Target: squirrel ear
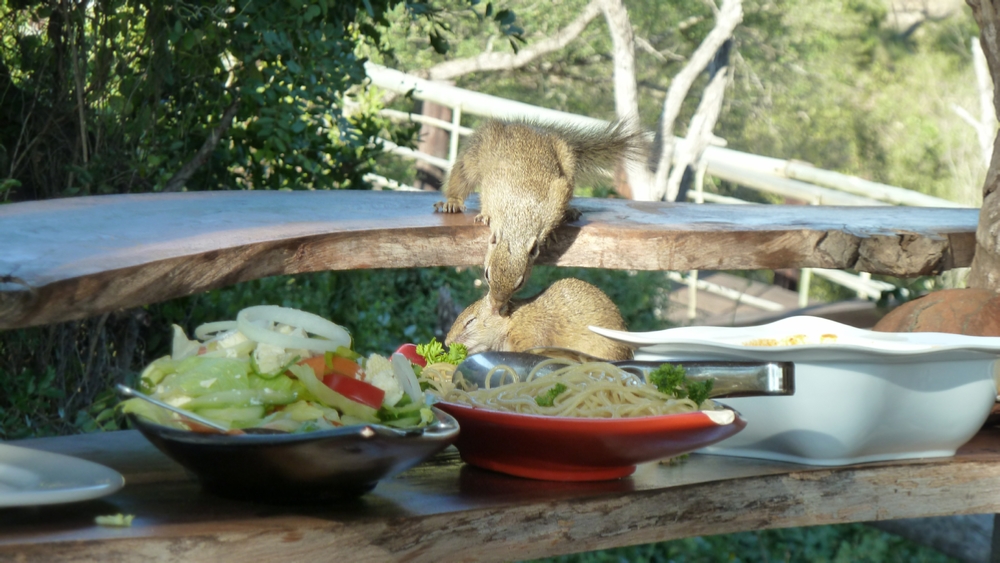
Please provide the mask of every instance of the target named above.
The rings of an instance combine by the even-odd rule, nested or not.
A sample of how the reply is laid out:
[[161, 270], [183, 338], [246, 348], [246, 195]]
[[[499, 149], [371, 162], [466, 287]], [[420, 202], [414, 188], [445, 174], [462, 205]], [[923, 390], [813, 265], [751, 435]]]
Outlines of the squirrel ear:
[[491, 236], [489, 240], [489, 244], [492, 245], [496, 245], [497, 243], [497, 236], [495, 232], [490, 234], [492, 235]]
[[532, 259], [537, 258], [540, 253], [539, 243], [538, 245], [537, 239], [533, 239], [532, 244], [530, 248], [529, 253]]
[[523, 275], [518, 278], [518, 279], [515, 285], [514, 292], [518, 291], [523, 285], [525, 281], [525, 277]]

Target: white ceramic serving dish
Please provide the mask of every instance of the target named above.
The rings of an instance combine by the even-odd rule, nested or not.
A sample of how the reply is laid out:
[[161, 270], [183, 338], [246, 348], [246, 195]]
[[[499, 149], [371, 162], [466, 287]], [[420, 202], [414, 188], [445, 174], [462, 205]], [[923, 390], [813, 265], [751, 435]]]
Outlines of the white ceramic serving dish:
[[742, 414], [748, 425], [741, 433], [701, 451], [705, 453], [770, 459], [816, 465], [841, 465], [884, 460], [949, 456], [974, 435], [986, 420], [997, 398], [997, 381], [1000, 376], [1000, 337], [978, 337], [941, 333], [887, 333], [864, 330], [821, 318], [800, 316], [752, 327], [685, 327], [645, 333], [630, 333], [591, 327], [595, 332], [637, 347], [636, 359], [662, 361], [736, 359], [795, 362], [795, 392], [794, 396], [727, 398], [725, 403]]

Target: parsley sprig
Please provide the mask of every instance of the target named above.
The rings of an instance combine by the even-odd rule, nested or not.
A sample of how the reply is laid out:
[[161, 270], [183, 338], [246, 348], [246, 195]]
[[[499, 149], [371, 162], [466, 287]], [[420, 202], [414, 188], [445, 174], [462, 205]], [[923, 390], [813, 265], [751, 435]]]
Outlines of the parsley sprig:
[[424, 358], [428, 364], [445, 362], [457, 365], [467, 357], [467, 348], [462, 343], [454, 343], [445, 351], [443, 344], [432, 338], [429, 343], [416, 345], [416, 353]]
[[686, 375], [686, 371], [683, 366], [666, 363], [648, 374], [648, 380], [662, 393], [674, 396], [679, 399], [688, 398], [699, 405], [707, 399], [713, 387], [714, 381], [710, 379], [705, 380], [701, 382], [689, 380]]
[[556, 397], [567, 390], [567, 387], [562, 383], [557, 383], [544, 394], [535, 397], [535, 401], [538, 406], [545, 407], [550, 407], [554, 405], [554, 401]]

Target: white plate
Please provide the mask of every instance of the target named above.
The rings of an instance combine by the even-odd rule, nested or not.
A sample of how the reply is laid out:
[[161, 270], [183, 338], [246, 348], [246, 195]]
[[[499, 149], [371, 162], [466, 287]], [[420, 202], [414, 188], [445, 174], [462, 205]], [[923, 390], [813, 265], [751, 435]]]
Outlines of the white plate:
[[97, 498], [113, 493], [124, 485], [124, 476], [109, 468], [90, 461], [54, 453], [0, 443], [0, 507], [29, 506], [75, 502]]
[[1000, 338], [938, 333], [885, 333], [859, 329], [817, 317], [798, 316], [759, 326], [743, 327], [685, 327], [645, 333], [629, 333], [593, 328], [595, 332], [637, 347], [635, 359], [662, 361], [732, 359], [794, 362], [795, 395], [728, 398], [724, 403], [741, 413], [748, 423], [743, 432], [701, 451], [706, 453], [771, 459], [817, 465], [837, 465], [911, 458], [950, 456], [981, 428], [997, 399], [997, 380], [1000, 375]]
[[[972, 355], [1000, 356], [1000, 337], [982, 337], [945, 333], [920, 332], [908, 333], [889, 333], [860, 329], [819, 317], [795, 316], [764, 325], [743, 327], [721, 327], [703, 326], [683, 327], [643, 333], [633, 333], [590, 326], [592, 331], [617, 341], [640, 347], [644, 353], [668, 356], [677, 359], [716, 359], [720, 357], [754, 359], [766, 358], [775, 361], [842, 361], [846, 359], [870, 359], [877, 357], [884, 361], [892, 361], [892, 357], [911, 357], [915, 355], [934, 354], [936, 360], [967, 359]], [[801, 337], [801, 344], [783, 344], [793, 337]], [[771, 345], [764, 345], [763, 341], [771, 341]]]

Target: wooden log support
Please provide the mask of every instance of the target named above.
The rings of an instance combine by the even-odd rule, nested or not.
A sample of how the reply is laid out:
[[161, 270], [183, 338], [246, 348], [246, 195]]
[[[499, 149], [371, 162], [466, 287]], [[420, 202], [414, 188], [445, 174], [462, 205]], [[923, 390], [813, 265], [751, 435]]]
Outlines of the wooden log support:
[[[0, 330], [67, 321], [192, 294], [266, 276], [330, 270], [401, 267], [476, 266], [483, 262], [488, 229], [473, 221], [479, 202], [473, 197], [465, 214], [436, 214], [431, 209], [440, 194], [363, 191], [221, 191], [84, 197], [0, 205]], [[598, 268], [649, 270], [817, 268], [852, 269], [902, 277], [931, 274], [971, 264], [979, 210], [959, 208], [788, 206], [782, 205], [704, 205], [579, 198], [572, 203], [584, 212], [579, 221], [562, 227], [539, 259], [539, 263]]]

